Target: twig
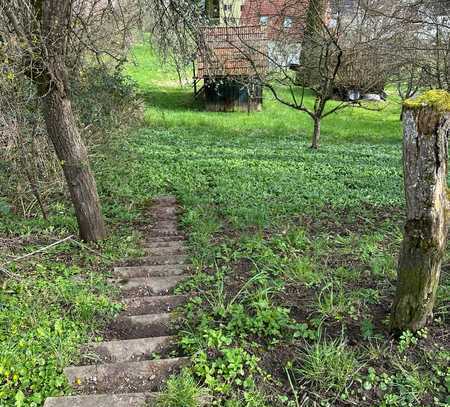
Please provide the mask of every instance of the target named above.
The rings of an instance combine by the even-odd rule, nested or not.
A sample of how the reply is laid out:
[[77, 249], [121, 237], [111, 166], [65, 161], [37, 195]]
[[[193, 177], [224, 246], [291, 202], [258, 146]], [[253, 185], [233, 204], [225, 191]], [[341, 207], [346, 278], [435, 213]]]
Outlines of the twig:
[[22, 278], [20, 276], [4, 268], [0, 267], [0, 272], [1, 272], [12, 278], [18, 279]]
[[20, 276], [4, 268], [6, 265], [28, 258], [35, 255], [46, 251], [51, 248], [70, 240], [71, 241], [76, 244], [80, 247], [85, 249], [91, 252], [100, 257], [108, 259], [100, 253], [92, 249], [78, 241], [79, 240], [74, 239], [74, 235], [70, 235], [70, 236], [55, 242], [47, 246], [41, 248], [35, 251], [19, 257], [14, 258], [8, 261], [1, 266], [0, 267], [0, 272], [1, 272], [9, 276], [18, 279], [22, 278]]
[[78, 245], [78, 246], [91, 252], [97, 256], [101, 257], [105, 259], [109, 260], [107, 257], [100, 253], [92, 249], [86, 245], [77, 240], [72, 237], [70, 238], [72, 242]]
[[19, 257], [17, 257], [3, 264], [3, 267], [11, 263], [36, 255], [36, 254], [44, 252], [53, 247], [72, 239], [75, 235], [71, 235], [67, 237], [51, 244], [47, 246], [41, 248], [35, 251]]

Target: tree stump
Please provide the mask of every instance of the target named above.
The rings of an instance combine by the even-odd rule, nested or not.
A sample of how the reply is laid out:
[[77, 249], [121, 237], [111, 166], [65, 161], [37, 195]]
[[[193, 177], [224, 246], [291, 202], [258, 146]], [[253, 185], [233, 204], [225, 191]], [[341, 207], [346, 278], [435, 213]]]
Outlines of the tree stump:
[[440, 274], [441, 265], [446, 249], [448, 229], [448, 200], [447, 183], [448, 137], [450, 133], [450, 94], [444, 91], [431, 91], [418, 98], [405, 102], [403, 150], [404, 170], [404, 181], [406, 198], [407, 216], [404, 232], [404, 238], [399, 256], [397, 289], [391, 316], [391, 328], [398, 333], [408, 329], [414, 332], [422, 328], [432, 316]]

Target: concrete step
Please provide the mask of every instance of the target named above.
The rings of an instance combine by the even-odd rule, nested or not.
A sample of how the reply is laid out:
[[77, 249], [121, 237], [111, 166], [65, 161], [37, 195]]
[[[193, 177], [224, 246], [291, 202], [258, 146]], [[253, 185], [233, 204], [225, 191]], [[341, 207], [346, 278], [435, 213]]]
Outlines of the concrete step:
[[176, 330], [174, 326], [174, 317], [169, 313], [157, 313], [159, 314], [126, 315], [120, 317], [111, 323], [108, 330], [105, 334], [107, 340], [115, 340], [147, 338], [165, 336], [170, 336], [175, 334]]
[[185, 241], [186, 239], [184, 235], [180, 234], [181, 235], [167, 236], [163, 236], [165, 235], [159, 236], [147, 236], [146, 238], [146, 242], [151, 243], [160, 243], [164, 242], [181, 241]]
[[169, 238], [173, 240], [177, 240], [185, 238], [184, 237], [183, 233], [178, 230], [174, 230], [161, 228], [152, 228], [148, 233], [148, 239], [155, 238]]
[[163, 219], [176, 219], [179, 210], [177, 206], [169, 206], [157, 205], [152, 208], [151, 213], [154, 218]]
[[189, 358], [172, 358], [151, 361], [129, 362], [124, 362], [107, 364], [83, 366], [73, 366], [65, 368], [64, 371], [69, 383], [76, 391], [86, 393], [112, 393], [116, 394], [140, 392], [149, 392], [157, 390], [168, 376], [174, 373], [189, 362]]
[[148, 256], [166, 256], [183, 255], [186, 251], [186, 247], [183, 245], [170, 245], [172, 246], [158, 247], [144, 247], [144, 251], [147, 257]]
[[125, 298], [120, 301], [124, 304], [125, 308], [121, 315], [125, 316], [140, 315], [159, 313], [168, 313], [177, 307], [186, 303], [189, 297], [186, 295], [171, 295], [167, 296], [157, 296], [137, 297]]
[[178, 226], [178, 222], [176, 220], [168, 219], [163, 218], [163, 219], [158, 218], [154, 216], [155, 217], [154, 221], [152, 225], [152, 230], [153, 228], [160, 229], [166, 229], [172, 231], [177, 231], [181, 233]]
[[187, 249], [186, 245], [184, 240], [171, 240], [173, 241], [152, 242], [142, 242], [142, 246], [145, 248], [151, 249], [166, 248], [170, 248], [183, 250]]
[[175, 265], [163, 265], [141, 266], [115, 267], [113, 271], [113, 279], [128, 279], [133, 278], [156, 277], [164, 277], [175, 276], [183, 274], [187, 269], [186, 265], [179, 264]]
[[127, 394], [98, 394], [74, 396], [47, 398], [43, 407], [150, 407], [155, 406], [158, 398], [158, 393], [131, 393]]
[[133, 297], [153, 295], [165, 295], [169, 293], [169, 291], [173, 289], [182, 281], [192, 277], [189, 275], [179, 275], [181, 276], [157, 277], [131, 278], [120, 283], [119, 287], [123, 297]]
[[189, 260], [188, 256], [184, 254], [179, 254], [175, 255], [156, 255], [146, 256], [134, 259], [134, 261], [142, 265], [163, 265], [184, 264], [188, 264]]
[[152, 209], [155, 207], [160, 206], [176, 206], [177, 204], [177, 199], [175, 196], [171, 195], [165, 195], [163, 196], [159, 196], [154, 198], [153, 200], [153, 204]]
[[176, 341], [173, 336], [162, 336], [160, 337], [153, 337], [125, 340], [95, 343], [87, 345], [83, 351], [83, 360], [82, 364], [105, 363], [110, 363], [147, 360], [151, 359], [153, 353], [160, 353], [167, 354], [170, 350], [174, 348]]

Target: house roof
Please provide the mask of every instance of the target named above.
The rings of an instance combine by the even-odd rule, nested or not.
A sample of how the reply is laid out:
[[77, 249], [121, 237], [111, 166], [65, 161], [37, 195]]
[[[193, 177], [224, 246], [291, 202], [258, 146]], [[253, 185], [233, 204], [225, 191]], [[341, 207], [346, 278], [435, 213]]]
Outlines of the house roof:
[[250, 26], [202, 27], [200, 34], [200, 44], [197, 59], [197, 78], [203, 78], [213, 76], [259, 76], [265, 72], [268, 63], [267, 56], [267, 38], [266, 31], [263, 27], [259, 26]]

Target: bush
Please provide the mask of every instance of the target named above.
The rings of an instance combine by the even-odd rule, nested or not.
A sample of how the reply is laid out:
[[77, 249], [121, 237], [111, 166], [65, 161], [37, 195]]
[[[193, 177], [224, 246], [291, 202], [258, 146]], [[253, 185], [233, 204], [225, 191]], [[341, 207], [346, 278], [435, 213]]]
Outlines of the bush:
[[118, 69], [110, 69], [103, 67], [94, 66], [88, 67], [81, 71], [76, 79], [71, 83], [73, 102], [82, 128], [89, 128], [89, 135], [100, 130], [103, 134], [108, 129], [119, 127], [129, 123], [138, 117], [141, 111], [136, 93], [135, 83]]

